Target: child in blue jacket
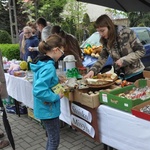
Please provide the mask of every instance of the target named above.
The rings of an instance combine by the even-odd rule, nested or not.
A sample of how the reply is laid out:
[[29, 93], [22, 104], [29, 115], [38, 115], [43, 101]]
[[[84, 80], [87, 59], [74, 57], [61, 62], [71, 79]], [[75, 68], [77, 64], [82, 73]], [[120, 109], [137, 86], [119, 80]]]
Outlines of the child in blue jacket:
[[39, 51], [44, 55], [37, 57], [37, 58], [30, 66], [34, 74], [33, 90], [34, 102], [34, 114], [35, 118], [40, 119], [43, 123], [47, 132], [48, 138], [47, 143], [46, 150], [57, 150], [57, 149], [59, 145], [59, 139], [60, 139], [59, 135], [60, 129], [59, 125], [60, 105], [60, 100], [63, 96], [63, 94], [61, 91], [58, 95], [52, 91], [52, 88], [60, 82], [56, 73], [55, 64], [58, 60], [64, 53], [64, 48], [65, 44], [63, 40], [60, 36], [56, 35], [52, 35], [45, 41], [41, 41], [39, 45]]

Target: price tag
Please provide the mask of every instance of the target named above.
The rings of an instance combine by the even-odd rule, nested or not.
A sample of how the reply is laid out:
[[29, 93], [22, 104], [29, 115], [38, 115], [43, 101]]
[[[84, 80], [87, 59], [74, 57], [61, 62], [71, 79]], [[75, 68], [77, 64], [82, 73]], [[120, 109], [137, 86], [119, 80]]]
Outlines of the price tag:
[[107, 94], [102, 94], [102, 101], [108, 103], [108, 101]]
[[123, 104], [125, 105], [123, 106], [128, 107], [128, 104], [126, 103]]

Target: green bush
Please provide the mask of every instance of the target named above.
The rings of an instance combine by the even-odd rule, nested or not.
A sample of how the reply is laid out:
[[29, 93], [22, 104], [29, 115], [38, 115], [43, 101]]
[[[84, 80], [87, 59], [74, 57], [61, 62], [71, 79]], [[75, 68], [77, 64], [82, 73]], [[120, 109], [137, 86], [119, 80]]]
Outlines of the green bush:
[[8, 60], [16, 59], [19, 60], [20, 59], [20, 55], [19, 44], [0, 44], [0, 51], [2, 52], [2, 56], [4, 56], [8, 58]]
[[11, 37], [9, 33], [8, 32], [4, 30], [0, 30], [0, 43], [3, 44], [7, 43], [9, 44], [13, 43], [11, 41]]

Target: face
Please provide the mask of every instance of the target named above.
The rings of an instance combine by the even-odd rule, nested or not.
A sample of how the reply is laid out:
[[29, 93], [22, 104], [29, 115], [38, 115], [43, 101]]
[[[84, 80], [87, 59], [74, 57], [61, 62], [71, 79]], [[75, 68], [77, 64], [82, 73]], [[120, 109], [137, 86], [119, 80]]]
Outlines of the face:
[[43, 26], [40, 24], [36, 24], [36, 27], [38, 31], [42, 32]]
[[108, 28], [106, 27], [100, 27], [98, 28], [97, 29], [98, 33], [99, 31], [100, 36], [106, 39], [108, 39]]
[[24, 33], [25, 38], [30, 38], [32, 36], [32, 32], [26, 29], [25, 28]]
[[61, 48], [57, 47], [53, 49], [55, 54], [55, 61], [59, 61], [58, 60], [62, 55], [64, 55], [64, 48], [62, 46]]

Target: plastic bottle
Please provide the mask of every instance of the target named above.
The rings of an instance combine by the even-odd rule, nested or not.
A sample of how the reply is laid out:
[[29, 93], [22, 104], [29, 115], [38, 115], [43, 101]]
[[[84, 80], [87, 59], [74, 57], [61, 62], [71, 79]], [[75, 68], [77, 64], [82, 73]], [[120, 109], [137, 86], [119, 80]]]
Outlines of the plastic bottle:
[[32, 61], [31, 56], [28, 56], [27, 61], [28, 65], [28, 69], [30, 72], [31, 68], [30, 70], [30, 64]]

